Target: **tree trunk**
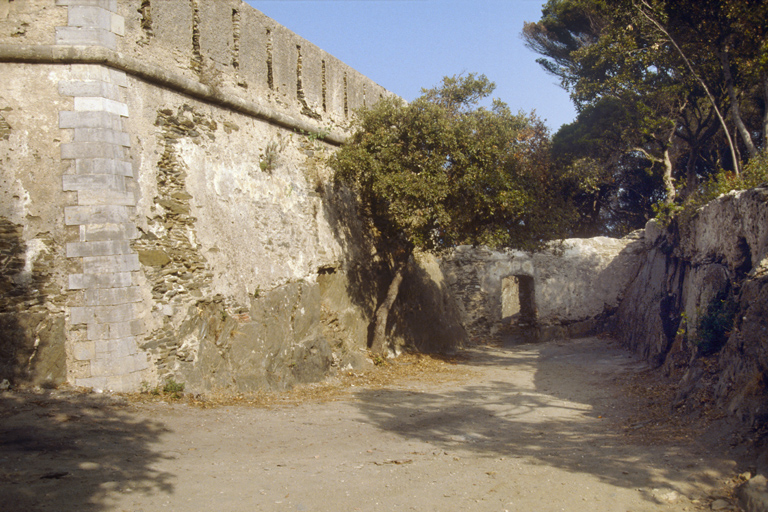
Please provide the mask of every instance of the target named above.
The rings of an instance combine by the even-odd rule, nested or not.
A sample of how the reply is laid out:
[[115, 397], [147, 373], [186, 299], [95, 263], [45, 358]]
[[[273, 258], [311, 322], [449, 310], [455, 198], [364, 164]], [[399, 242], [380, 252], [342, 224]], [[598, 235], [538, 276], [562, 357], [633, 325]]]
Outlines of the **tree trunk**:
[[748, 129], [745, 125], [742, 118], [738, 101], [738, 96], [736, 92], [732, 75], [730, 70], [730, 66], [727, 49], [720, 52], [720, 58], [728, 94], [730, 101], [730, 106], [729, 111], [731, 118], [748, 150], [750, 158], [757, 156], [757, 150]]
[[406, 259], [403, 263], [399, 264], [396, 269], [395, 274], [388, 288], [387, 293], [384, 299], [377, 309], [375, 315], [373, 337], [371, 348], [373, 354], [386, 357], [387, 352], [386, 348], [386, 331], [388, 316], [391, 309], [398, 295], [401, 284], [403, 280], [405, 268], [408, 260]]
[[664, 149], [663, 158], [663, 164], [664, 168], [663, 175], [663, 181], [666, 194], [665, 204], [673, 204], [676, 198], [676, 190], [673, 178], [673, 164], [671, 160], [669, 147]]
[[763, 129], [763, 149], [768, 148], [768, 74], [762, 74], [762, 86], [764, 98], [764, 106]]

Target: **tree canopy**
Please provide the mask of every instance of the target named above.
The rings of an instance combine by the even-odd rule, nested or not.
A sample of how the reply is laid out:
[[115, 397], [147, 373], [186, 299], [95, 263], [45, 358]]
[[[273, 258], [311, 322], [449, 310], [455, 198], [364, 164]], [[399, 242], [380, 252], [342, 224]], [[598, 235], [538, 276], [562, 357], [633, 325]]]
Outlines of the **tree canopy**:
[[383, 319], [377, 318], [373, 346], [374, 351], [382, 352], [386, 315], [397, 294], [402, 271], [414, 249], [431, 251], [463, 244], [480, 244], [496, 247], [534, 248], [563, 234], [571, 217], [567, 202], [553, 197], [552, 192], [559, 186], [550, 171], [548, 132], [542, 122], [533, 115], [513, 114], [505, 103], [494, 99], [488, 108], [479, 104], [493, 92], [494, 84], [483, 75], [445, 77], [441, 86], [422, 90], [422, 95], [409, 104], [396, 97], [384, 98], [370, 108], [359, 111], [354, 122], [355, 130], [348, 143], [337, 151], [331, 161], [337, 179], [358, 193], [360, 212], [369, 220], [380, 253], [390, 262], [395, 278], [386, 299], [378, 309]]
[[553, 136], [558, 165], [574, 178], [588, 170], [592, 178], [576, 192], [584, 234], [617, 233], [638, 227], [652, 214], [651, 206], [659, 199], [668, 205], [697, 193], [712, 175], [724, 171], [739, 175], [746, 161], [753, 159], [765, 148], [768, 126], [768, 1], [748, 0], [549, 0], [543, 8], [541, 21], [526, 24], [522, 33], [529, 47], [543, 56], [538, 60], [545, 69], [559, 78], [563, 87], [570, 91], [578, 112], [578, 119]]

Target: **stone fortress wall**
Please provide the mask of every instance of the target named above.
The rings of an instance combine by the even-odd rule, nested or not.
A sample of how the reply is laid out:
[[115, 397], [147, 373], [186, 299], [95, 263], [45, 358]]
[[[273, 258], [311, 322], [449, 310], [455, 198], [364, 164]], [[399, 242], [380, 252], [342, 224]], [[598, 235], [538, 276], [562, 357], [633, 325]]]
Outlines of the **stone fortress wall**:
[[344, 139], [353, 110], [388, 94], [382, 87], [238, 0], [0, 0], [0, 278], [1, 378], [40, 385], [68, 383], [107, 390], [132, 390], [171, 376], [197, 389], [282, 387], [317, 378], [333, 364], [359, 365], [367, 338], [368, 312], [375, 297], [350, 297], [346, 269], [354, 233], [340, 223], [343, 195], [330, 199], [326, 189], [330, 175], [322, 158]]
[[[388, 92], [336, 59], [237, 0], [0, 0], [0, 380], [44, 386], [66, 383], [102, 390], [133, 391], [174, 378], [190, 391], [278, 389], [323, 378], [333, 368], [355, 368], [368, 364], [365, 353], [374, 308], [385, 289], [388, 277], [365, 241], [352, 197], [334, 186], [324, 158], [343, 142], [354, 108], [375, 102]], [[722, 371], [713, 394], [730, 410], [754, 422], [764, 421], [766, 357], [766, 191], [762, 190], [727, 195], [701, 211], [692, 233], [677, 233], [674, 225], [663, 232], [651, 222], [642, 235], [622, 240], [568, 240], [553, 251], [532, 254], [460, 248], [441, 260], [417, 254], [391, 315], [395, 342], [429, 350], [445, 350], [513, 323], [535, 329], [537, 338], [583, 334], [613, 327], [624, 343], [674, 373], [693, 361], [683, 377], [691, 394], [707, 368], [696, 364], [695, 321], [724, 292], [730, 293], [738, 307], [737, 321], [718, 360]]]

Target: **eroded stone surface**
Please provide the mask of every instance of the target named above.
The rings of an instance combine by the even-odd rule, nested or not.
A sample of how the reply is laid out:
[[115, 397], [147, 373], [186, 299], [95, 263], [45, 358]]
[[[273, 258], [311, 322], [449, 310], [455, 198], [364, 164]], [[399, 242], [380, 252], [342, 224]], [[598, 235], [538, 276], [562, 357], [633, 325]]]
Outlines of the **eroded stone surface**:
[[[530, 290], [519, 297], [523, 301], [533, 301], [527, 306], [534, 313], [525, 322], [536, 326], [547, 337], [569, 334], [558, 326], [573, 325], [577, 329], [585, 329], [581, 324], [611, 314], [618, 306], [627, 285], [635, 276], [644, 248], [643, 238], [635, 236], [620, 240], [601, 237], [590, 239], [568, 239], [550, 250], [533, 253], [517, 251], [491, 251], [485, 248], [460, 247], [444, 259], [442, 265], [453, 292], [459, 299], [462, 321], [473, 334], [478, 335], [496, 332], [505, 325], [518, 322], [518, 318], [505, 318], [505, 279], [516, 277], [531, 279]], [[514, 297], [514, 292], [507, 292], [506, 301]]]
[[[636, 279], [630, 284], [617, 315], [617, 334], [624, 343], [658, 365], [663, 365], [668, 373], [679, 380], [678, 406], [702, 392], [712, 396], [718, 406], [743, 426], [760, 428], [768, 417], [768, 390], [765, 379], [768, 369], [768, 279], [764, 263], [768, 249], [768, 188], [728, 193], [700, 209], [693, 219], [680, 225], [676, 223], [665, 229], [652, 220], [646, 229], [649, 246]], [[716, 314], [727, 315], [728, 322], [718, 337], [712, 336], [711, 317]]]

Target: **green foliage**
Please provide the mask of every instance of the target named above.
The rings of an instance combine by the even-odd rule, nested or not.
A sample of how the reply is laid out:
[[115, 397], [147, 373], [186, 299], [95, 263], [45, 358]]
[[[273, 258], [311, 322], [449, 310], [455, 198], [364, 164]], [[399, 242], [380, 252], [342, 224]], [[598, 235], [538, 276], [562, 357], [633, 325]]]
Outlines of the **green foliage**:
[[162, 390], [166, 395], [170, 395], [170, 397], [176, 399], [181, 398], [181, 394], [185, 388], [185, 384], [176, 382], [174, 378], [169, 378], [164, 385]]
[[[674, 203], [697, 193], [701, 200], [733, 188], [744, 162], [759, 159], [759, 150], [766, 147], [768, 128], [764, 121], [768, 108], [764, 92], [768, 86], [768, 3], [745, 0], [700, 1], [687, 0], [547, 0], [540, 21], [526, 24], [522, 33], [528, 46], [543, 56], [538, 61], [548, 71], [560, 78], [563, 87], [569, 90], [580, 114], [574, 123], [562, 127], [552, 140], [558, 167], [571, 177], [586, 169], [588, 180], [571, 180], [583, 233], [619, 234], [618, 226], [641, 227], [652, 214], [651, 207], [656, 202]], [[676, 208], [665, 206], [658, 210], [663, 215]]]
[[380, 355], [378, 354], [372, 354], [372, 360], [375, 366], [384, 366], [388, 365], [388, 363], [386, 359]]
[[744, 190], [758, 186], [768, 184], [768, 152], [763, 151], [759, 156], [750, 161], [740, 174], [736, 175], [732, 172], [722, 170], [711, 177], [704, 185], [699, 193], [690, 202], [691, 206], [696, 207], [700, 206], [711, 200], [731, 191], [736, 190]]
[[665, 201], [659, 201], [653, 205], [652, 210], [653, 210], [655, 219], [657, 219], [662, 227], [669, 226], [672, 221], [679, 213], [685, 209], [682, 205], [674, 203], [669, 203]]
[[686, 225], [693, 220], [698, 210], [711, 201], [734, 190], [745, 190], [759, 186], [768, 186], [768, 152], [763, 151], [746, 165], [741, 174], [737, 175], [731, 171], [721, 170], [711, 176], [703, 183], [689, 196], [681, 203], [667, 203], [660, 201], [653, 205], [653, 210], [656, 219], [660, 221], [662, 226], [668, 226], [674, 218], [682, 225]]
[[182, 397], [182, 394], [185, 388], [185, 384], [176, 382], [174, 378], [168, 378], [162, 388], [159, 386], [150, 387], [149, 383], [145, 382], [141, 383], [141, 394], [147, 394], [157, 397], [162, 395], [167, 396], [173, 399], [178, 399]]
[[710, 355], [720, 350], [724, 345], [733, 326], [734, 318], [737, 311], [737, 306], [731, 295], [726, 292], [718, 294], [708, 305], [705, 314], [701, 316], [697, 328], [696, 337], [693, 341], [702, 355]]
[[308, 132], [302, 131], [301, 132], [307, 139], [310, 143], [314, 144], [317, 140], [321, 141], [325, 139], [330, 133], [330, 128], [322, 128], [317, 131], [312, 131]]
[[423, 90], [422, 96], [407, 104], [397, 98], [383, 98], [374, 107], [358, 111], [355, 135], [331, 158], [336, 180], [349, 186], [358, 193], [362, 213], [369, 219], [381, 247], [388, 254], [402, 261], [415, 247], [425, 250], [435, 250], [460, 244], [483, 244], [495, 247], [506, 246], [533, 248], [561, 234], [570, 218], [567, 201], [552, 196], [556, 186], [548, 156], [548, 135], [542, 123], [532, 115], [513, 114], [507, 105], [497, 100], [488, 108], [478, 107], [478, 102], [492, 92], [494, 85], [483, 75], [446, 77], [440, 87]]

